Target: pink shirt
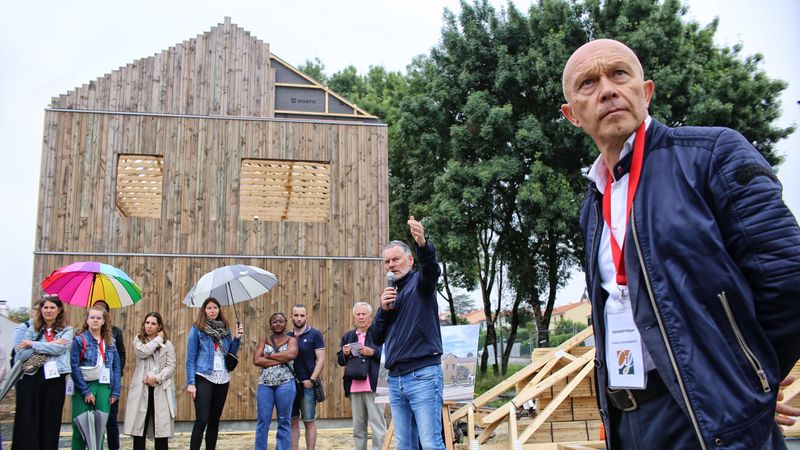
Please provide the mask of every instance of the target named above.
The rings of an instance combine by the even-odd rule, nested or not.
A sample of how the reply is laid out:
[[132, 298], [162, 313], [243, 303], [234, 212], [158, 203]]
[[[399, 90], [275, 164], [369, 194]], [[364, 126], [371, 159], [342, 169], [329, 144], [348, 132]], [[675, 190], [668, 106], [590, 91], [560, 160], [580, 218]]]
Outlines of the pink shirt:
[[[366, 379], [362, 380], [352, 380], [350, 390], [351, 393], [368, 392], [372, 392], [370, 383], [369, 374], [368, 374]], [[362, 346], [365, 345], [366, 333], [362, 333], [358, 330], [356, 330], [356, 334], [358, 341]]]

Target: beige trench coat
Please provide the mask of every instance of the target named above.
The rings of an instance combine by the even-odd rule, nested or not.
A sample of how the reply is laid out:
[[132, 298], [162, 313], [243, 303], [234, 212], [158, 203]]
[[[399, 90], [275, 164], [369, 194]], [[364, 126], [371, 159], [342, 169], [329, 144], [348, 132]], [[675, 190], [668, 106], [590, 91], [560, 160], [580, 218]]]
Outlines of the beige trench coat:
[[176, 367], [176, 358], [174, 348], [171, 342], [166, 342], [159, 336], [144, 345], [137, 335], [133, 341], [137, 364], [130, 383], [125, 410], [124, 434], [139, 436], [144, 436], [144, 425], [148, 402], [148, 387], [144, 382], [150, 372], [154, 373], [158, 383], [154, 390], [154, 410], [155, 420], [150, 422], [148, 426], [147, 435], [151, 437], [172, 437], [174, 433], [174, 421], [177, 411], [175, 387], [173, 377]]

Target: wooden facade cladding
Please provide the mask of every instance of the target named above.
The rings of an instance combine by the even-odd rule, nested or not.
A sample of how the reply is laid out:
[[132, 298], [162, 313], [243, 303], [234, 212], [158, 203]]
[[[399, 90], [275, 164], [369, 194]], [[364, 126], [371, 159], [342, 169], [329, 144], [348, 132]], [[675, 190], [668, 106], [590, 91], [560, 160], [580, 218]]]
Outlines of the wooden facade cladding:
[[[32, 294], [41, 295], [40, 282], [56, 268], [80, 260], [96, 260], [117, 266], [129, 274], [144, 290], [141, 302], [129, 308], [112, 311], [112, 320], [123, 329], [129, 351], [127, 365], [135, 364], [131, 343], [147, 311], [160, 311], [177, 352], [178, 420], [193, 420], [194, 411], [185, 389], [185, 358], [187, 333], [198, 311], [180, 304], [189, 289], [204, 273], [226, 264], [250, 264], [272, 271], [280, 281], [272, 292], [236, 307], [246, 331], [223, 416], [224, 420], [255, 420], [258, 369], [251, 364], [253, 352], [268, 330], [267, 317], [278, 310], [288, 314], [292, 304], [303, 303], [309, 307], [309, 323], [321, 330], [325, 338], [327, 363], [323, 375], [330, 398], [317, 408], [320, 418], [346, 418], [351, 414], [341, 386], [341, 370], [334, 361], [341, 334], [352, 328], [351, 306], [358, 300], [375, 304], [384, 282], [379, 248], [388, 240], [388, 181], [387, 128], [384, 124], [337, 120], [294, 120], [273, 117], [268, 46], [226, 20], [225, 24], [152, 57], [139, 60], [70, 93], [55, 98], [45, 117]], [[327, 217], [318, 221], [240, 220], [241, 170], [245, 159], [325, 164], [329, 171]], [[162, 182], [160, 212], [154, 217], [126, 216], [117, 203], [119, 155], [160, 157]], [[70, 325], [80, 325], [84, 310], [67, 306]], [[122, 409], [130, 379], [132, 368], [124, 371]], [[225, 306], [224, 312], [232, 319], [233, 309]], [[69, 418], [69, 400], [63, 417]]]

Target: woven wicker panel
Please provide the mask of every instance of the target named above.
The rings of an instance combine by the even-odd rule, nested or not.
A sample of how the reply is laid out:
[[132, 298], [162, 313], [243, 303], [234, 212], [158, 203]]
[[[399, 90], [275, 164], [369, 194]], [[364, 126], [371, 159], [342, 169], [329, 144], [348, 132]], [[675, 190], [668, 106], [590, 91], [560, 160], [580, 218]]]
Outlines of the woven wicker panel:
[[240, 188], [240, 219], [245, 220], [310, 222], [322, 222], [328, 220], [330, 212], [330, 164], [311, 162], [264, 160], [246, 159], [242, 161]]
[[128, 217], [161, 218], [163, 174], [163, 157], [157, 156], [133, 155], [120, 155], [118, 160], [117, 175], [116, 204], [123, 214]]

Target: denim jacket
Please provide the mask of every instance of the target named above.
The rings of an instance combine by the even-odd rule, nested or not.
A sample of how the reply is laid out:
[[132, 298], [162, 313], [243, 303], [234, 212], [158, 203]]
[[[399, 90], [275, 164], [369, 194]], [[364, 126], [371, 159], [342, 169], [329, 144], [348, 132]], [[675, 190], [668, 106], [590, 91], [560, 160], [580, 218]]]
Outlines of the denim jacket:
[[[205, 333], [200, 331], [193, 325], [190, 330], [188, 338], [188, 346], [186, 358], [186, 386], [195, 384], [195, 375], [198, 373], [205, 374], [209, 374], [213, 371], [214, 355], [214, 342], [212, 338]], [[220, 340], [223, 353], [227, 350], [233, 354], [237, 354], [241, 340], [238, 338], [233, 339], [230, 332]]]
[[16, 353], [15, 362], [27, 361], [35, 353], [40, 353], [55, 357], [59, 373], [62, 374], [69, 374], [71, 370], [69, 359], [69, 342], [72, 338], [73, 334], [73, 327], [67, 326], [56, 334], [55, 339], [64, 338], [68, 343], [63, 345], [54, 343], [47, 342], [45, 335], [34, 329], [34, 326], [30, 326], [26, 330], [21, 340], [29, 340], [34, 341], [32, 348], [27, 348]]
[[[85, 397], [87, 395], [91, 393], [88, 384], [84, 379], [79, 366], [96, 366], [99, 353], [99, 347], [98, 343], [91, 334], [88, 329], [81, 334], [77, 335], [72, 341], [70, 360], [72, 369], [72, 378], [75, 386], [75, 390]], [[119, 398], [121, 383], [120, 361], [116, 346], [112, 338], [112, 344], [104, 347], [105, 360], [103, 365], [111, 370], [111, 397]], [[84, 341], [85, 339], [86, 345], [84, 350]]]

